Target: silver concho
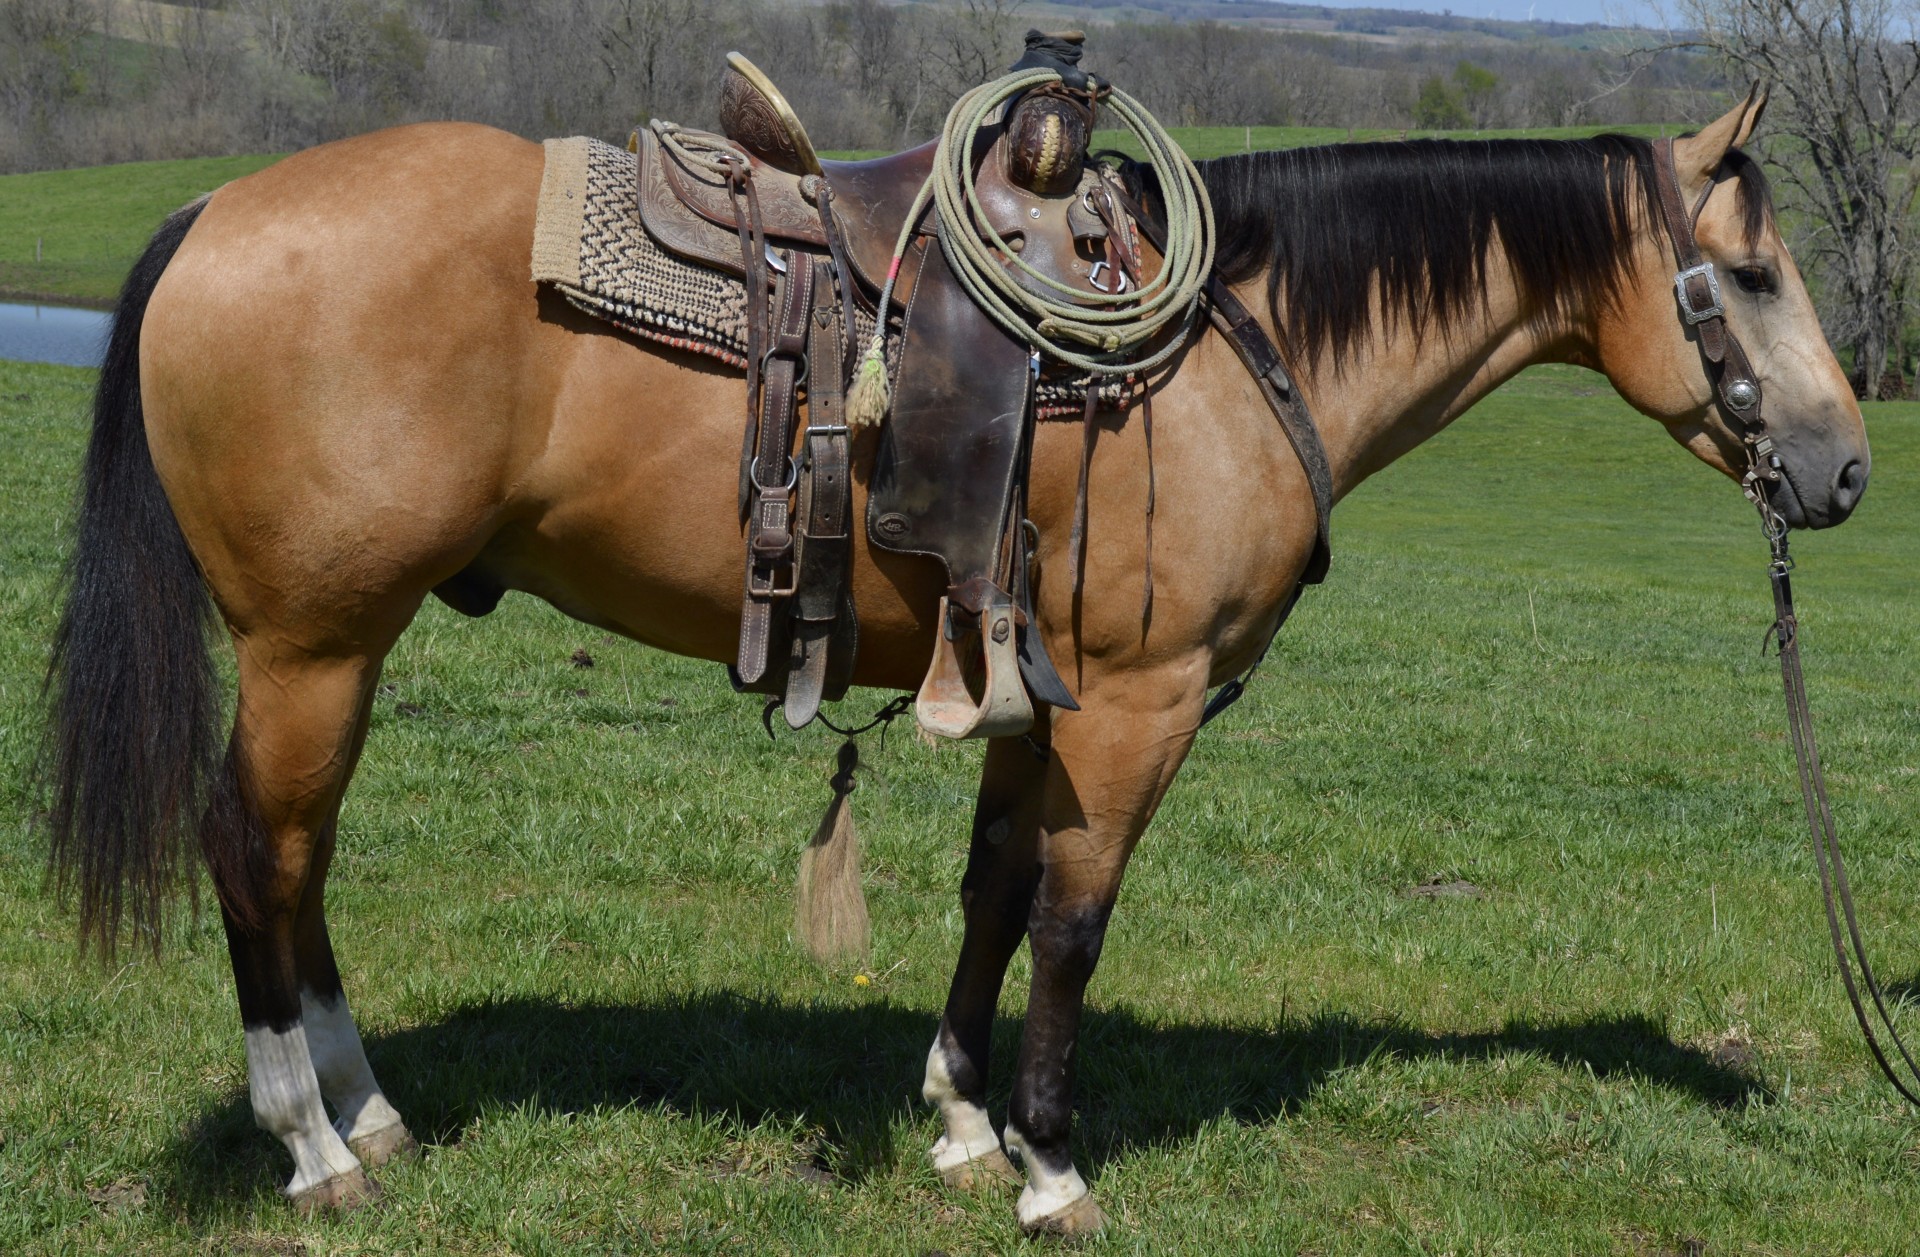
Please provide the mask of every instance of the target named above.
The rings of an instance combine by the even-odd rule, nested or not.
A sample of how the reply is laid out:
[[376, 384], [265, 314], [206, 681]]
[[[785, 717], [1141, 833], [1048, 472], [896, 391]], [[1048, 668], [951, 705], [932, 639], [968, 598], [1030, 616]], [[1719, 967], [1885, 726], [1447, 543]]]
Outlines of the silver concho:
[[1745, 411], [1751, 408], [1758, 400], [1758, 390], [1752, 382], [1745, 380], [1736, 380], [1726, 387], [1724, 395], [1728, 405], [1737, 410]]

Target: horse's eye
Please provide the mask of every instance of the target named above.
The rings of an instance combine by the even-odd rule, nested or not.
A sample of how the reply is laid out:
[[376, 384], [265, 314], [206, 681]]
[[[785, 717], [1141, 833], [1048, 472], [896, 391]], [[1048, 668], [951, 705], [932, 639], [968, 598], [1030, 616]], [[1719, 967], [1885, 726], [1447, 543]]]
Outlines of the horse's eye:
[[1775, 290], [1771, 273], [1766, 268], [1754, 266], [1733, 269], [1731, 273], [1741, 289], [1750, 293], [1769, 293]]

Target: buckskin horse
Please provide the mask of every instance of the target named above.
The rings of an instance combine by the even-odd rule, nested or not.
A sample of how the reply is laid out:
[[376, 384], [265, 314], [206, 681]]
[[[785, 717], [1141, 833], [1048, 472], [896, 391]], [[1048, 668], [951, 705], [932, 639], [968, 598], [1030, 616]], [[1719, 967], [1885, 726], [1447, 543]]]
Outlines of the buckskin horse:
[[[665, 650], [722, 662], [733, 657], [740, 614], [738, 470], [742, 379], [708, 361], [611, 331], [528, 282], [540, 146], [479, 126], [424, 124], [319, 146], [224, 187], [167, 220], [126, 282], [97, 398], [67, 599], [52, 664], [50, 841], [54, 866], [77, 891], [83, 933], [109, 946], [124, 926], [157, 941], [166, 899], [197, 842], [215, 886], [235, 972], [255, 1119], [293, 1154], [288, 1196], [303, 1207], [350, 1206], [373, 1191], [365, 1172], [413, 1143], [367, 1065], [330, 945], [323, 893], [343, 794], [363, 746], [382, 661], [432, 589], [460, 573], [541, 597], [572, 617]], [[1077, 1028], [1126, 863], [1193, 743], [1208, 693], [1258, 658], [1310, 556], [1316, 521], [1303, 469], [1242, 365], [1210, 329], [1154, 384], [1159, 433], [1152, 616], [1142, 616], [1147, 448], [1134, 416], [1104, 416], [1091, 466], [1087, 555], [1078, 592], [1061, 580], [1082, 450], [1075, 425], [1042, 422], [1034, 444], [1029, 512], [1039, 529], [1038, 623], [1081, 709], [1041, 711], [1031, 737], [988, 743], [963, 887], [964, 941], [923, 1082], [945, 1125], [931, 1158], [948, 1184], [1017, 1180], [985, 1106], [991, 1019], [1011, 955], [1027, 939], [1033, 978], [1003, 1145], [1024, 1163], [1017, 1217], [1028, 1230], [1090, 1231], [1102, 1218], [1068, 1151]], [[1206, 164], [1225, 275], [1288, 350], [1344, 495], [1533, 362], [1586, 365], [1707, 465], [1738, 478], [1746, 450], [1681, 312], [1646, 140], [1380, 142], [1229, 157]], [[1758, 93], [1671, 151], [1703, 254], [1724, 276], [1725, 317], [1766, 391], [1773, 510], [1797, 528], [1839, 524], [1861, 498], [1870, 464], [1861, 415], [1774, 221], [1763, 175], [1741, 150], [1765, 104]], [[860, 685], [910, 691], [928, 659], [941, 582], [923, 561], [880, 553], [861, 539], [856, 557]], [[208, 635], [217, 613], [235, 649], [239, 698], [227, 739]]]

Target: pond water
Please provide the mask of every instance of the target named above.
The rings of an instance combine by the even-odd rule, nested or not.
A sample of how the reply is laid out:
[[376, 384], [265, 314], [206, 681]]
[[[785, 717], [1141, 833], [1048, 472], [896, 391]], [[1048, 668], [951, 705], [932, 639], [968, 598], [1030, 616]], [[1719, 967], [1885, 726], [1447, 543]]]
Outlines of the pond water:
[[100, 366], [111, 316], [105, 312], [49, 305], [0, 303], [0, 359], [94, 367]]

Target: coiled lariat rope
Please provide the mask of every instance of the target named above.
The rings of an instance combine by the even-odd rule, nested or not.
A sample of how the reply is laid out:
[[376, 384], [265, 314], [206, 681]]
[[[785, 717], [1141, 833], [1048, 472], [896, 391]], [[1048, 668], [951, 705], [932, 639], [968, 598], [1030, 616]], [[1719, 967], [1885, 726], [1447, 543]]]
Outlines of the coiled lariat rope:
[[[978, 195], [971, 161], [975, 139], [990, 113], [1009, 99], [1041, 85], [1062, 81], [1057, 70], [1036, 69], [1012, 74], [973, 89], [955, 104], [944, 124], [932, 171], [902, 226], [878, 308], [887, 311], [905, 254], [928, 204], [937, 204], [944, 229], [938, 234], [945, 260], [971, 298], [1002, 328], [1044, 357], [1078, 369], [1098, 379], [1153, 371], [1178, 351], [1196, 314], [1215, 257], [1215, 229], [1210, 199], [1195, 165], [1142, 104], [1116, 88], [1103, 98], [1142, 144], [1160, 176], [1167, 217], [1167, 243], [1161, 269], [1152, 281], [1124, 292], [1091, 292], [1062, 283], [1030, 266], [989, 223]], [[849, 422], [857, 427], [880, 422], [889, 404], [885, 352], [886, 318], [881, 318], [858, 369], [848, 403]], [[1135, 357], [1143, 345], [1177, 322], [1183, 332], [1146, 358]], [[1069, 299], [1060, 300], [1023, 286], [1012, 270]]]

